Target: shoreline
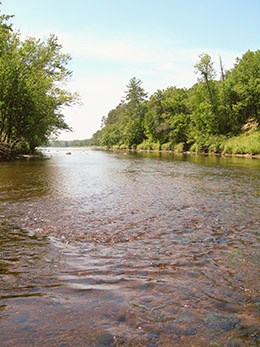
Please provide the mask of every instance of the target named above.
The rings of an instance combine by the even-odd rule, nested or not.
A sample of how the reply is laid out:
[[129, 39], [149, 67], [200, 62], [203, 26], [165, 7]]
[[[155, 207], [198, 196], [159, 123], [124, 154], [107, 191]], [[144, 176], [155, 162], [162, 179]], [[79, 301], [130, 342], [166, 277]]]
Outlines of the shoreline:
[[[143, 150], [120, 148], [103, 147], [99, 146], [91, 146], [87, 148], [90, 148], [98, 150], [110, 151], [119, 152], [126, 152], [147, 153], [165, 153], [181, 155], [190, 155], [194, 156], [198, 155], [202, 156], [229, 157], [245, 158], [252, 159], [260, 159], [260, 153], [256, 154], [246, 153], [245, 154], [239, 153], [235, 154], [231, 153], [216, 153], [212, 152], [212, 153], [201, 152], [183, 151], [183, 152], [171, 150], [158, 150], [154, 149], [150, 150], [141, 149]], [[76, 148], [81, 148], [79, 147], [73, 147]]]
[[[208, 153], [204, 152], [182, 151], [184, 152], [171, 150], [143, 149], [137, 149], [117, 148], [97, 146], [71, 146], [68, 148], [88, 148], [96, 150], [127, 153], [127, 152], [144, 153], [161, 153], [179, 155], [197, 156], [214, 157], [230, 157], [250, 159], [260, 159], [260, 153], [258, 154], [244, 153], [246, 154], [239, 153], [235, 154], [231, 153], [213, 153], [215, 152]], [[46, 156], [40, 150], [36, 150], [36, 152], [32, 154], [20, 154], [2, 158], [0, 157], [0, 163], [18, 160], [36, 158], [42, 158]], [[55, 148], [67, 148], [65, 147], [52, 147]], [[50, 148], [48, 147], [42, 147], [45, 148]]]

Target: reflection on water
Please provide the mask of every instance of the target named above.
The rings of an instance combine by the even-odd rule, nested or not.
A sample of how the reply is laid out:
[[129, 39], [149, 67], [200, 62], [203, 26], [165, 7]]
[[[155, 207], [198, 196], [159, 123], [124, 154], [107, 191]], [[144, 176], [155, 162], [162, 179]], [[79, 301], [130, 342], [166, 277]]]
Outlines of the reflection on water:
[[257, 346], [259, 342], [259, 291], [259, 188], [260, 161], [251, 159], [163, 155], [159, 153], [133, 154], [99, 152], [86, 149], [72, 149], [69, 157], [64, 150], [52, 149], [47, 160], [29, 160], [0, 164], [0, 299], [0, 346], [7, 346], [36, 346]]

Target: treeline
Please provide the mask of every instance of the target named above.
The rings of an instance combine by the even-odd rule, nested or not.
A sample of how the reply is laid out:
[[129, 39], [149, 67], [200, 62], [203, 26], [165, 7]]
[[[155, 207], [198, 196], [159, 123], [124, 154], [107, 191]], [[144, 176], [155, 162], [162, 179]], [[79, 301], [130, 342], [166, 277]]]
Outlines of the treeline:
[[47, 142], [45, 146], [48, 147], [86, 147], [97, 146], [97, 142], [98, 144], [99, 142], [98, 138], [100, 131], [97, 131], [90, 139], [76, 140], [51, 140]]
[[48, 147], [84, 147], [91, 146], [95, 145], [94, 142], [89, 139], [84, 139], [86, 140], [51, 140], [45, 145]]
[[[224, 71], [221, 60], [220, 65], [221, 76], [220, 80], [216, 80], [216, 73], [210, 56], [206, 54], [201, 55], [199, 60], [195, 67], [198, 78], [198, 82], [189, 89], [184, 88], [170, 87], [164, 90], [158, 90], [148, 99], [147, 94], [143, 88], [141, 80], [133, 77], [127, 86], [126, 94], [123, 100], [102, 119], [102, 128], [87, 142], [92, 145], [118, 148], [147, 149], [187, 151], [250, 153], [260, 153], [260, 135], [259, 131], [260, 117], [259, 111], [260, 95], [260, 50], [254, 51], [248, 51], [238, 60], [230, 71]], [[237, 139], [242, 136], [239, 141], [234, 141], [234, 135]]]
[[69, 92], [64, 88], [64, 84], [71, 75], [71, 71], [68, 70], [67, 65], [71, 58], [69, 55], [62, 53], [62, 47], [55, 36], [51, 35], [47, 40], [42, 40], [30, 37], [22, 40], [20, 32], [14, 30], [13, 26], [10, 22], [13, 16], [1, 15], [0, 18], [0, 159], [8, 158], [16, 153], [32, 151], [38, 146], [47, 142], [50, 135], [57, 133], [60, 129], [70, 129], [64, 120], [62, 112], [64, 106], [70, 105], [77, 100], [77, 95]]

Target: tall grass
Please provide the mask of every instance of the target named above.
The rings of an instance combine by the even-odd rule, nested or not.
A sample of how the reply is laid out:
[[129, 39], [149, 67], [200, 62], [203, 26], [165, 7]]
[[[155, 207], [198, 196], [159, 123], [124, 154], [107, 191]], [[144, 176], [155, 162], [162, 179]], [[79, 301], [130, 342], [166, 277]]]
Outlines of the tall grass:
[[223, 154], [260, 154], [260, 130], [242, 134], [238, 136], [230, 138], [222, 142], [221, 146], [220, 146]]

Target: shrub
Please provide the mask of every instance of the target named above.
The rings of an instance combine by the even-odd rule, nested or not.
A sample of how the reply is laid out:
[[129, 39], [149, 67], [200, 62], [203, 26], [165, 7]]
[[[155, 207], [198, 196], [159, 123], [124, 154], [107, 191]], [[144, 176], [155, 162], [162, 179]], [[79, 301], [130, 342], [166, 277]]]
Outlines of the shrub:
[[118, 147], [121, 149], [126, 149], [124, 150], [129, 149], [129, 146], [125, 144], [122, 144]]
[[223, 141], [227, 139], [226, 138], [224, 135], [207, 135], [209, 136], [205, 136], [199, 139], [190, 147], [190, 151], [198, 153], [200, 152], [209, 153], [220, 153], [222, 149], [221, 148]]
[[173, 149], [173, 146], [171, 142], [167, 142], [167, 143], [162, 144], [161, 149], [164, 151], [168, 151]]
[[147, 139], [142, 142], [142, 143], [137, 146], [137, 150], [160, 150], [160, 143], [158, 142], [153, 142]]
[[182, 142], [180, 143], [179, 143], [175, 145], [174, 146], [174, 152], [182, 153], [184, 150], [185, 144], [186, 143]]
[[200, 147], [198, 143], [195, 143], [191, 145], [190, 150], [192, 152], [198, 153], [200, 151]]

